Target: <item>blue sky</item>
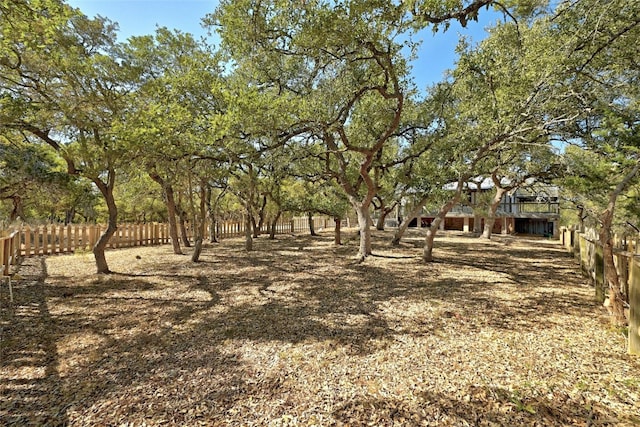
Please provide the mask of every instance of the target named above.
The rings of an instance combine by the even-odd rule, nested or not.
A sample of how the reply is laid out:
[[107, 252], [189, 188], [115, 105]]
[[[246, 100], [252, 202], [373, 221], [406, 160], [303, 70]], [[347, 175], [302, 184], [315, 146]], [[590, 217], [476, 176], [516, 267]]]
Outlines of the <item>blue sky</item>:
[[[164, 26], [170, 29], [176, 29], [199, 36], [208, 33], [200, 25], [200, 20], [208, 13], [212, 13], [219, 2], [216, 0], [67, 0], [70, 5], [79, 9], [87, 16], [101, 15], [119, 24], [120, 29], [119, 38], [123, 41], [131, 36], [153, 34], [157, 26]], [[470, 22], [465, 29], [455, 22], [446, 33], [439, 32], [433, 35], [430, 29], [422, 32], [422, 43], [417, 60], [413, 62], [413, 74], [418, 88], [422, 90], [428, 85], [441, 80], [446, 69], [453, 67], [456, 56], [454, 50], [460, 34], [467, 35], [477, 42], [484, 37], [486, 27], [500, 18], [501, 14], [481, 9], [479, 22]]]

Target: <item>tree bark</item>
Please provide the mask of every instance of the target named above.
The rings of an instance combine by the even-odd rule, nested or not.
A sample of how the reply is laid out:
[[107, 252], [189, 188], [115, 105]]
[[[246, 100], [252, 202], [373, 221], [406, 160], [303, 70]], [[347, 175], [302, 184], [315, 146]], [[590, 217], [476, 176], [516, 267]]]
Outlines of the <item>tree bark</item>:
[[275, 238], [277, 223], [282, 213], [279, 209], [278, 211], [270, 226], [270, 232], [269, 239], [274, 240]]
[[167, 183], [164, 187], [165, 194], [167, 199], [167, 207], [169, 227], [169, 234], [172, 242], [172, 246], [174, 254], [182, 255], [182, 251], [180, 245], [178, 234], [178, 229], [176, 217], [176, 207], [173, 188], [171, 184]]
[[473, 230], [473, 234], [478, 235], [480, 235], [482, 231], [482, 216], [474, 212], [473, 221], [474, 221]]
[[261, 207], [258, 213], [258, 220], [257, 225], [254, 221], [254, 237], [258, 238], [262, 231], [265, 221], [265, 216], [267, 201], [267, 196], [263, 194], [263, 198], [262, 202]]
[[417, 203], [403, 220], [396, 231], [395, 230], [394, 236], [391, 242], [392, 245], [397, 246], [399, 245], [402, 237], [406, 231], [410, 223], [414, 219], [416, 219], [420, 212], [423, 208], [427, 201], [427, 197], [424, 197]]
[[212, 195], [211, 188], [207, 187], [206, 198], [206, 202], [207, 210], [209, 221], [209, 243], [218, 243], [217, 235], [216, 222], [215, 207], [212, 205], [211, 198]]
[[371, 223], [368, 211], [368, 204], [366, 207], [362, 204], [357, 204], [355, 208], [358, 220], [358, 228], [360, 237], [359, 248], [356, 258], [359, 262], [363, 262], [368, 256], [372, 254], [371, 235], [371, 229], [370, 227]]
[[312, 212], [308, 212], [307, 214], [308, 218], [308, 222], [310, 234], [312, 236], [318, 236], [318, 235], [315, 230], [313, 218], [313, 214]]
[[433, 262], [433, 255], [432, 253], [434, 244], [434, 240], [441, 223], [444, 221], [447, 214], [451, 209], [459, 200], [462, 193], [463, 184], [467, 179], [458, 179], [458, 187], [453, 197], [443, 205], [431, 224], [426, 234], [423, 255], [423, 262]]
[[249, 252], [253, 250], [253, 244], [252, 225], [251, 216], [249, 213], [250, 209], [247, 208], [247, 213], [245, 217], [245, 249], [248, 253]]
[[115, 181], [115, 171], [108, 170], [106, 183], [97, 178], [91, 179], [104, 197], [108, 211], [108, 218], [107, 227], [98, 240], [92, 249], [96, 264], [96, 272], [99, 274], [107, 274], [111, 273], [105, 255], [105, 250], [110, 239], [117, 230], [117, 220], [118, 213], [113, 192]]
[[179, 224], [180, 232], [184, 247], [191, 247], [191, 243], [189, 239], [187, 230], [186, 226], [187, 218], [187, 214], [184, 210], [177, 206], [176, 206], [179, 216], [179, 220], [180, 218]]
[[638, 160], [630, 172], [628, 172], [623, 179], [610, 194], [607, 207], [600, 216], [601, 226], [601, 230], [599, 236], [600, 241], [603, 245], [603, 254], [605, 274], [605, 278], [609, 288], [609, 308], [611, 315], [611, 323], [617, 326], [626, 326], [627, 322], [626, 316], [624, 310], [624, 296], [622, 295], [620, 283], [614, 260], [614, 252], [612, 227], [616, 202], [618, 197], [626, 188], [629, 183], [640, 170], [640, 160]]
[[398, 203], [394, 202], [391, 206], [386, 206], [382, 201], [379, 209], [380, 213], [376, 225], [376, 229], [380, 231], [384, 231], [386, 218], [395, 208]]
[[335, 226], [334, 229], [334, 245], [341, 245], [341, 222], [342, 218], [338, 217], [334, 217]]
[[610, 202], [608, 207], [601, 216], [602, 226], [599, 237], [600, 241], [603, 245], [603, 254], [605, 277], [609, 290], [609, 308], [611, 315], [611, 323], [617, 326], [625, 326], [627, 322], [624, 310], [624, 297], [621, 291], [620, 282], [614, 262], [614, 248], [611, 227], [613, 220], [613, 210]]
[[[194, 208], [194, 237], [195, 241], [194, 248], [191, 259], [192, 262], [198, 262], [201, 254], [203, 245], [207, 211], [206, 210], [206, 198], [207, 186], [205, 181], [201, 179], [199, 195], [200, 196], [199, 207], [196, 214]], [[192, 194], [191, 190], [189, 194]]]
[[173, 188], [171, 184], [157, 173], [153, 171], [148, 173], [151, 179], [160, 185], [165, 195], [167, 208], [169, 228], [169, 233], [171, 240], [174, 254], [182, 255], [182, 251], [180, 245], [178, 234], [178, 227], [176, 217], [176, 206]]
[[73, 223], [73, 220], [76, 214], [76, 210], [75, 207], [71, 207], [73, 208], [68, 209], [65, 214], [65, 225], [69, 225], [69, 224]]
[[484, 229], [482, 234], [480, 237], [484, 239], [491, 239], [492, 234], [494, 225], [496, 220], [496, 213], [501, 201], [503, 196], [507, 190], [503, 188], [496, 186], [496, 192], [493, 199], [492, 199], [487, 217], [485, 219]]
[[14, 196], [10, 198], [12, 199], [13, 208], [10, 214], [9, 221], [12, 222], [18, 219], [18, 218], [22, 218], [24, 222], [26, 220], [24, 215], [22, 199], [19, 195], [14, 195]]
[[255, 217], [251, 216], [250, 219], [250, 223], [251, 227], [250, 227], [252, 234], [252, 238], [258, 238], [260, 233], [259, 232], [258, 226], [256, 222]]

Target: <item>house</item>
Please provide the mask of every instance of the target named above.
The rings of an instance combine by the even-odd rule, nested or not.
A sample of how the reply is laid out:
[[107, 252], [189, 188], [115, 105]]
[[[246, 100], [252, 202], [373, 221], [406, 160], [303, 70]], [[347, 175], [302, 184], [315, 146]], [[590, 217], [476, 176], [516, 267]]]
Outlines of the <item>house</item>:
[[[493, 233], [504, 234], [522, 234], [546, 236], [557, 236], [559, 231], [559, 192], [556, 186], [531, 182], [526, 185], [509, 192], [504, 195], [496, 213], [496, 219], [493, 229]], [[441, 229], [448, 230], [459, 230], [465, 232], [470, 232], [474, 230], [474, 221], [481, 221], [480, 228], [484, 227], [484, 219], [481, 215], [474, 215], [474, 207], [478, 212], [487, 211], [488, 203], [494, 195], [494, 184], [490, 178], [471, 181], [466, 184], [462, 202], [453, 207], [441, 225]], [[424, 212], [419, 216], [421, 227], [429, 226], [436, 215], [432, 212]], [[447, 184], [445, 188], [452, 191], [456, 189], [457, 183]], [[415, 220], [410, 226], [416, 226], [419, 222]]]

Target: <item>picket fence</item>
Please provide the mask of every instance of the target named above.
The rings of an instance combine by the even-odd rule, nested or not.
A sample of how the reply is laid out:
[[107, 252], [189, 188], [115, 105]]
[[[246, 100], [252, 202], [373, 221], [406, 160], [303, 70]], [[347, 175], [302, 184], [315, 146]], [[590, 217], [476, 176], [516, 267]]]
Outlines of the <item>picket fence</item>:
[[[615, 236], [614, 241], [614, 261], [623, 293], [629, 305], [628, 349], [630, 354], [640, 354], [640, 235], [633, 238]], [[598, 301], [603, 302], [607, 296], [608, 288], [605, 277], [605, 269], [603, 253], [603, 247], [599, 240], [597, 232], [591, 228], [581, 232], [575, 229], [563, 227], [560, 231], [560, 240], [567, 250], [573, 253], [575, 258], [580, 262], [581, 269], [585, 275], [589, 277], [595, 287], [595, 296]]]
[[[72, 253], [90, 251], [106, 228], [106, 225], [71, 224], [67, 225], [50, 224], [39, 226], [24, 226], [14, 230], [0, 231], [0, 276], [10, 276], [11, 265], [16, 265], [20, 257]], [[142, 246], [160, 245], [170, 243], [169, 230], [168, 224], [160, 223], [149, 223], [145, 224], [120, 224], [108, 244], [108, 249]], [[309, 230], [309, 221], [307, 217], [295, 217], [288, 219], [281, 219], [275, 226], [275, 234], [297, 233]], [[216, 223], [216, 234], [218, 238], [226, 238], [239, 237], [245, 234], [244, 221], [225, 221]], [[326, 217], [313, 217], [314, 228], [320, 230], [336, 226], [333, 219]], [[205, 239], [210, 239], [209, 233], [211, 229], [207, 223]], [[187, 234], [189, 238], [193, 237], [192, 229], [188, 227]], [[264, 233], [270, 231], [265, 227], [260, 231]]]

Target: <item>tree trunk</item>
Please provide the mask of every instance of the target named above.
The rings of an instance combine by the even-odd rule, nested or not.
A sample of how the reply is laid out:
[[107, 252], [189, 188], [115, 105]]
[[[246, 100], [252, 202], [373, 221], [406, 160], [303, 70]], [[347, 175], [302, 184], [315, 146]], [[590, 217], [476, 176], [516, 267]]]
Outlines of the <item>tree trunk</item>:
[[187, 215], [186, 211], [182, 210], [181, 208], [177, 207], [179, 215], [180, 220], [179, 224], [180, 232], [184, 247], [191, 247], [191, 243], [189, 239], [187, 230], [186, 225], [187, 219]]
[[430, 227], [428, 227], [425, 239], [425, 243], [423, 251], [423, 262], [433, 262], [433, 257], [432, 253], [434, 245], [434, 240], [439, 226], [442, 220], [439, 218], [435, 218]]
[[313, 214], [312, 212], [308, 212], [308, 222], [310, 234], [312, 236], [318, 236], [318, 235], [315, 230], [313, 218]]
[[169, 229], [169, 233], [171, 240], [174, 254], [182, 255], [182, 251], [180, 245], [178, 234], [178, 227], [176, 217], [176, 207], [173, 188], [172, 188], [171, 184], [167, 183], [163, 186], [167, 202], [167, 206]]
[[68, 209], [65, 214], [65, 225], [68, 225], [72, 223], [76, 213], [76, 211], [75, 207], [71, 207], [73, 208]]
[[253, 250], [253, 241], [252, 226], [253, 222], [252, 220], [253, 216], [251, 214], [251, 210], [247, 203], [246, 209], [245, 222], [245, 249], [248, 253]]
[[391, 205], [392, 206], [386, 207], [385, 207], [384, 203], [381, 203], [380, 210], [380, 215], [376, 224], [376, 229], [380, 231], [384, 231], [386, 218], [395, 208], [398, 203], [396, 202]]
[[625, 326], [627, 321], [624, 310], [624, 297], [621, 291], [620, 281], [617, 272], [614, 261], [614, 248], [611, 230], [611, 226], [613, 221], [613, 209], [608, 209], [601, 215], [602, 227], [599, 238], [603, 246], [604, 273], [606, 282], [609, 288], [609, 308], [611, 315], [611, 323], [617, 326]]
[[105, 255], [105, 250], [110, 239], [117, 230], [117, 208], [113, 192], [115, 181], [115, 171], [109, 170], [107, 176], [107, 184], [96, 178], [92, 180], [98, 188], [103, 196], [108, 210], [108, 218], [107, 227], [92, 249], [96, 264], [96, 270], [98, 274], [107, 274], [111, 273], [108, 266]]
[[483, 233], [480, 237], [484, 239], [491, 239], [492, 234], [494, 225], [496, 220], [496, 213], [501, 201], [503, 196], [506, 192], [506, 190], [500, 187], [496, 187], [496, 192], [492, 201], [490, 205], [488, 215], [485, 221]]
[[178, 227], [176, 219], [177, 212], [175, 198], [173, 188], [171, 184], [157, 173], [153, 167], [148, 174], [151, 179], [160, 185], [166, 198], [169, 228], [169, 233], [171, 240], [174, 254], [182, 255], [182, 253], [178, 236]]
[[334, 217], [334, 221], [335, 225], [334, 230], [334, 244], [337, 245], [341, 245], [341, 222], [342, 218], [338, 217]]
[[275, 217], [271, 223], [270, 228], [270, 232], [269, 239], [274, 240], [275, 238], [277, 223], [280, 217], [282, 212], [279, 209]]
[[209, 225], [210, 239], [210, 243], [217, 243], [219, 234], [219, 225], [217, 219], [216, 211], [220, 201], [227, 191], [227, 188], [225, 188], [217, 195], [214, 203], [211, 202], [211, 188], [208, 188], [207, 197], [207, 206], [210, 224]]
[[600, 241], [603, 245], [603, 254], [605, 274], [605, 278], [609, 288], [609, 309], [611, 313], [611, 323], [617, 326], [627, 326], [627, 321], [624, 309], [624, 297], [621, 291], [620, 282], [617, 271], [615, 267], [614, 258], [612, 228], [615, 206], [617, 201], [617, 197], [624, 191], [629, 183], [640, 170], [640, 160], [638, 160], [632, 169], [615, 188], [610, 194], [607, 207], [604, 212], [600, 215], [601, 225], [601, 229], [599, 237]]
[[474, 221], [473, 230], [473, 234], [478, 235], [480, 235], [482, 231], [482, 216], [474, 212], [473, 221]]
[[23, 208], [22, 197], [15, 195], [10, 199], [12, 199], [13, 207], [9, 217], [9, 222], [12, 222], [20, 218], [24, 221], [26, 221], [24, 214]]
[[433, 262], [433, 257], [432, 253], [434, 245], [434, 240], [441, 223], [444, 221], [447, 214], [458, 201], [462, 193], [462, 187], [465, 180], [460, 178], [458, 182], [458, 187], [454, 196], [454, 197], [444, 204], [434, 219], [426, 234], [423, 256], [423, 262]]
[[355, 208], [358, 220], [358, 227], [360, 239], [359, 244], [359, 249], [356, 258], [359, 262], [363, 262], [367, 256], [372, 255], [371, 236], [371, 231], [370, 227], [371, 223], [370, 217], [368, 211], [368, 207], [364, 207], [362, 204], [358, 204]]
[[261, 207], [258, 214], [258, 220], [257, 227], [254, 228], [254, 237], [258, 237], [260, 235], [264, 225], [265, 221], [265, 217], [267, 201], [267, 196], [265, 195], [264, 194]]
[[424, 206], [428, 198], [424, 197], [417, 203], [403, 220], [396, 231], [395, 230], [394, 236], [391, 242], [392, 245], [397, 246], [399, 245], [402, 237], [406, 231], [411, 221], [416, 218]]
[[[200, 183], [200, 197], [198, 213], [196, 214], [194, 208], [194, 234], [195, 244], [191, 259], [192, 262], [198, 262], [201, 254], [203, 245], [206, 220], [206, 198], [207, 186], [203, 179]], [[192, 194], [191, 190], [189, 194]]]
[[588, 216], [584, 215], [584, 210], [585, 210], [583, 206], [578, 206], [578, 210], [579, 228], [578, 232], [584, 232], [585, 228], [585, 226], [584, 222], [587, 217]]
[[209, 243], [218, 243], [217, 235], [216, 222], [215, 208], [212, 204], [211, 199], [212, 193], [210, 188], [207, 188], [206, 197], [206, 203], [209, 222]]

